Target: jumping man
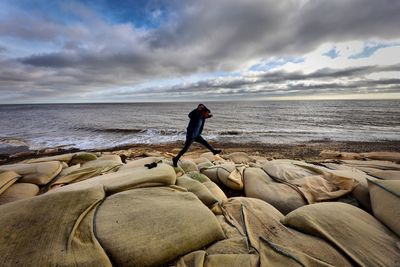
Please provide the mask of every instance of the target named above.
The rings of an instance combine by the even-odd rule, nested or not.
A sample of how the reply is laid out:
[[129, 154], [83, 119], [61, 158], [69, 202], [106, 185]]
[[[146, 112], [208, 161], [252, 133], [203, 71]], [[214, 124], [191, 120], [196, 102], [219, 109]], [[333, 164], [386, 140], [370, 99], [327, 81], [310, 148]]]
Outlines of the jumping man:
[[189, 148], [191, 144], [195, 141], [203, 145], [211, 151], [214, 155], [219, 154], [221, 150], [213, 148], [201, 135], [204, 126], [205, 120], [212, 117], [209, 109], [203, 104], [199, 104], [197, 108], [192, 111], [188, 114], [190, 121], [187, 128], [186, 139], [184, 146], [180, 152], [172, 160], [174, 165], [176, 168], [179, 159]]

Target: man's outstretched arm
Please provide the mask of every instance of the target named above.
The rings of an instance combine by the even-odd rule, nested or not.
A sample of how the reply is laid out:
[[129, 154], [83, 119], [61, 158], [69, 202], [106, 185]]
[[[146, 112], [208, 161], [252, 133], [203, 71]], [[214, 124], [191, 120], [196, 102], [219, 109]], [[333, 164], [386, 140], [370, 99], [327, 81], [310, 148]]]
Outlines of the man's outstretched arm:
[[209, 112], [205, 112], [204, 114], [204, 118], [207, 119], [213, 117], [213, 115]]

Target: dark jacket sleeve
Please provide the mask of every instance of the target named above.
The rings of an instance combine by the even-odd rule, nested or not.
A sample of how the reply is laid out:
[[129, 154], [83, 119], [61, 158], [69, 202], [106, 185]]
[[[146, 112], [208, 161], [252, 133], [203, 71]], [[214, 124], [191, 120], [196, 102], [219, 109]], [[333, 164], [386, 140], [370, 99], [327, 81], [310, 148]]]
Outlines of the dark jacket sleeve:
[[200, 115], [200, 114], [197, 109], [195, 109], [191, 111], [188, 115], [189, 118], [192, 119], [196, 119], [201, 116]]
[[189, 113], [188, 116], [190, 119], [187, 129], [189, 133], [190, 132], [194, 131], [197, 126], [198, 128], [199, 121], [202, 119], [201, 116], [200, 112], [196, 109], [195, 109]]

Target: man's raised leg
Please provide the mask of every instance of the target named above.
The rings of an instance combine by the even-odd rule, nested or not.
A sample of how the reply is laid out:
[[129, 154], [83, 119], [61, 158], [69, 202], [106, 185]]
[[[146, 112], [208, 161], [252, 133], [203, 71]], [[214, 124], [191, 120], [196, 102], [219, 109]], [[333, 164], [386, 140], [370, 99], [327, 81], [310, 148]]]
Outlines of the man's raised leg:
[[215, 155], [216, 154], [218, 154], [222, 151], [218, 149], [214, 149], [200, 134], [199, 136], [195, 138], [195, 141], [203, 145], [208, 149]]

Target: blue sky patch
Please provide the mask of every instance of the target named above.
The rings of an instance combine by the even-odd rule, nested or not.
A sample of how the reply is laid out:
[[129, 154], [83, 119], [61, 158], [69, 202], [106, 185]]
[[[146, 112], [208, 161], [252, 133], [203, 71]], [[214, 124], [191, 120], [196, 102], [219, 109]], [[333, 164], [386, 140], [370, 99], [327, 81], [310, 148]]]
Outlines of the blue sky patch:
[[112, 23], [132, 23], [135, 27], [148, 28], [157, 28], [161, 23], [167, 19], [167, 14], [168, 14], [166, 6], [162, 1], [134, 0], [126, 0], [122, 1], [118, 0], [84, 0], [82, 2], [93, 10], [96, 10], [100, 14], [108, 19]]
[[339, 50], [338, 52], [334, 46], [332, 49], [324, 53], [323, 54], [323, 55], [328, 57], [332, 59], [334, 59], [338, 57], [339, 55]]
[[167, 7], [163, 1], [131, 0], [89, 0], [71, 1], [51, 0], [53, 1], [43, 0], [28, 1], [18, 0], [6, 0], [0, 4], [0, 9], [6, 14], [11, 9], [16, 10], [16, 8], [22, 11], [28, 12], [35, 16], [41, 17], [53, 22], [69, 24], [73, 23], [80, 22], [80, 18], [74, 14], [73, 9], [80, 6], [100, 17], [104, 19], [111, 24], [130, 23], [136, 27], [141, 28], [156, 28], [160, 26], [163, 21], [167, 20], [168, 16], [168, 12]]
[[382, 43], [380, 44], [372, 45], [368, 45], [366, 44], [361, 52], [349, 56], [349, 59], [356, 59], [363, 58], [367, 58], [374, 54], [377, 50], [384, 48], [396, 46], [399, 46], [400, 44], [400, 43], [394, 43], [388, 44]]
[[304, 58], [300, 57], [274, 57], [266, 60], [264, 60], [260, 63], [254, 65], [249, 68], [250, 71], [268, 71], [273, 69], [284, 65], [288, 63], [292, 63], [296, 64], [304, 62]]

